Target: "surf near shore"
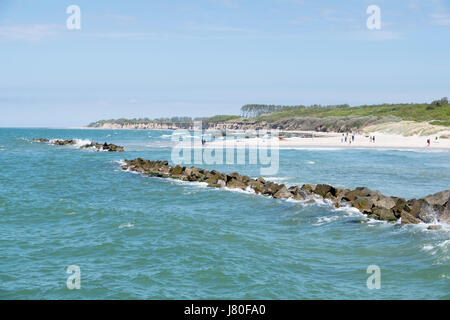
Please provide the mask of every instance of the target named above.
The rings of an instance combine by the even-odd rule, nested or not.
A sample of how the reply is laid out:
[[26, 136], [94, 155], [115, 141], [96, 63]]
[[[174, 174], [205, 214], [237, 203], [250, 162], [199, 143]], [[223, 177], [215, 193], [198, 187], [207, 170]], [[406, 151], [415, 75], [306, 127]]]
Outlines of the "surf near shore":
[[[392, 149], [441, 149], [450, 150], [450, 138], [442, 138], [442, 135], [418, 136], [420, 135], [406, 136], [395, 134], [389, 134], [377, 132], [368, 134], [358, 134], [326, 133], [322, 133], [307, 131], [309, 132], [296, 132], [298, 136], [292, 137], [285, 137], [281, 134], [277, 141], [272, 140], [272, 143], [277, 143], [280, 148], [369, 148]], [[210, 141], [205, 144], [206, 147], [256, 147], [263, 142], [263, 138], [243, 138], [239, 139], [227, 139]], [[431, 140], [429, 146], [427, 140]], [[271, 141], [265, 140], [266, 144]], [[375, 136], [375, 139], [370, 139]]]

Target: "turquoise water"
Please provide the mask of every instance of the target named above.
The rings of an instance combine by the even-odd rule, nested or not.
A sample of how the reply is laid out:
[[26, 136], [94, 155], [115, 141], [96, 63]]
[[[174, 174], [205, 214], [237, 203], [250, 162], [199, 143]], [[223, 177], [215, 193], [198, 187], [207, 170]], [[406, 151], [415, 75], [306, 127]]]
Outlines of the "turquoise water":
[[[427, 231], [425, 225], [406, 226], [376, 222], [354, 223], [362, 217], [353, 210], [332, 208], [322, 204], [309, 204], [264, 198], [253, 194], [206, 188], [200, 185], [170, 181], [124, 172], [120, 168], [120, 160], [138, 157], [157, 160], [170, 160], [170, 131], [65, 130], [46, 129], [0, 129], [0, 299], [321, 299], [450, 299], [450, 232], [448, 226], [438, 231]], [[405, 197], [421, 197], [450, 187], [450, 151], [343, 150], [280, 150], [280, 171], [270, 179], [287, 184], [326, 183], [341, 187], [367, 186], [387, 194]], [[123, 153], [97, 152], [30, 142], [34, 138], [87, 139], [124, 145], [127, 151]], [[203, 165], [224, 172], [238, 171], [253, 177], [259, 176], [259, 167], [252, 165]], [[72, 264], [81, 268], [81, 290], [70, 290], [66, 288], [67, 268]], [[378, 265], [381, 270], [381, 290], [369, 290], [366, 285], [368, 265]]]

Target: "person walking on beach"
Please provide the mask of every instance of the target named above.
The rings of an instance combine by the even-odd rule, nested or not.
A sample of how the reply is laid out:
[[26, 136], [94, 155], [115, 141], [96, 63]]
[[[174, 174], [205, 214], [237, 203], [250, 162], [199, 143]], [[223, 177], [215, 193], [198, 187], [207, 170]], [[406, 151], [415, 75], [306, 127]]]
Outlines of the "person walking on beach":
[[375, 136], [372, 136], [372, 140], [374, 144], [375, 142]]
[[427, 142], [427, 146], [430, 147], [430, 140], [428, 137]]
[[352, 139], [353, 143], [355, 139], [355, 135], [353, 134], [352, 134]]

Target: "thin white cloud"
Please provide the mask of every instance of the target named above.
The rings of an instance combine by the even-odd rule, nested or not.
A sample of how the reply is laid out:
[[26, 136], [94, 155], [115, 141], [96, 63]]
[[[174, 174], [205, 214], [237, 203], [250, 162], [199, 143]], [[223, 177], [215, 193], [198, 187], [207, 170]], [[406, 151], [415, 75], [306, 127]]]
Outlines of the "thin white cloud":
[[58, 34], [64, 27], [59, 25], [53, 24], [34, 24], [32, 25], [22, 25], [4, 26], [0, 26], [0, 39], [7, 39], [28, 41], [33, 42], [42, 40], [44, 38], [54, 36]]
[[432, 24], [442, 26], [450, 26], [450, 14], [444, 13], [436, 13], [430, 15]]

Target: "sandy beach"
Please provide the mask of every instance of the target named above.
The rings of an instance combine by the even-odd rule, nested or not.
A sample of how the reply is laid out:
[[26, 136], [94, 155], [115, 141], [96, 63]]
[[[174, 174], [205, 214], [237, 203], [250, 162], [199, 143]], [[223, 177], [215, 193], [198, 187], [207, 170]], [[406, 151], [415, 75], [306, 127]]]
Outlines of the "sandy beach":
[[[351, 136], [350, 134], [345, 143], [345, 137], [338, 133], [319, 133], [315, 132], [313, 137], [307, 138], [295, 137], [285, 138], [281, 137], [278, 141], [279, 148], [376, 148], [399, 149], [450, 149], [450, 139], [446, 138], [439, 138], [441, 135], [427, 136], [404, 136], [395, 134], [377, 133], [373, 133], [369, 135], [355, 135], [354, 140], [350, 142]], [[264, 140], [260, 138], [250, 138], [246, 139], [226, 140], [218, 140], [205, 143], [205, 147], [214, 147], [218, 146], [231, 147], [255, 147], [264, 143], [278, 143], [274, 140]], [[370, 136], [375, 136], [375, 142], [371, 141]], [[427, 144], [427, 138], [431, 141], [430, 145]]]

